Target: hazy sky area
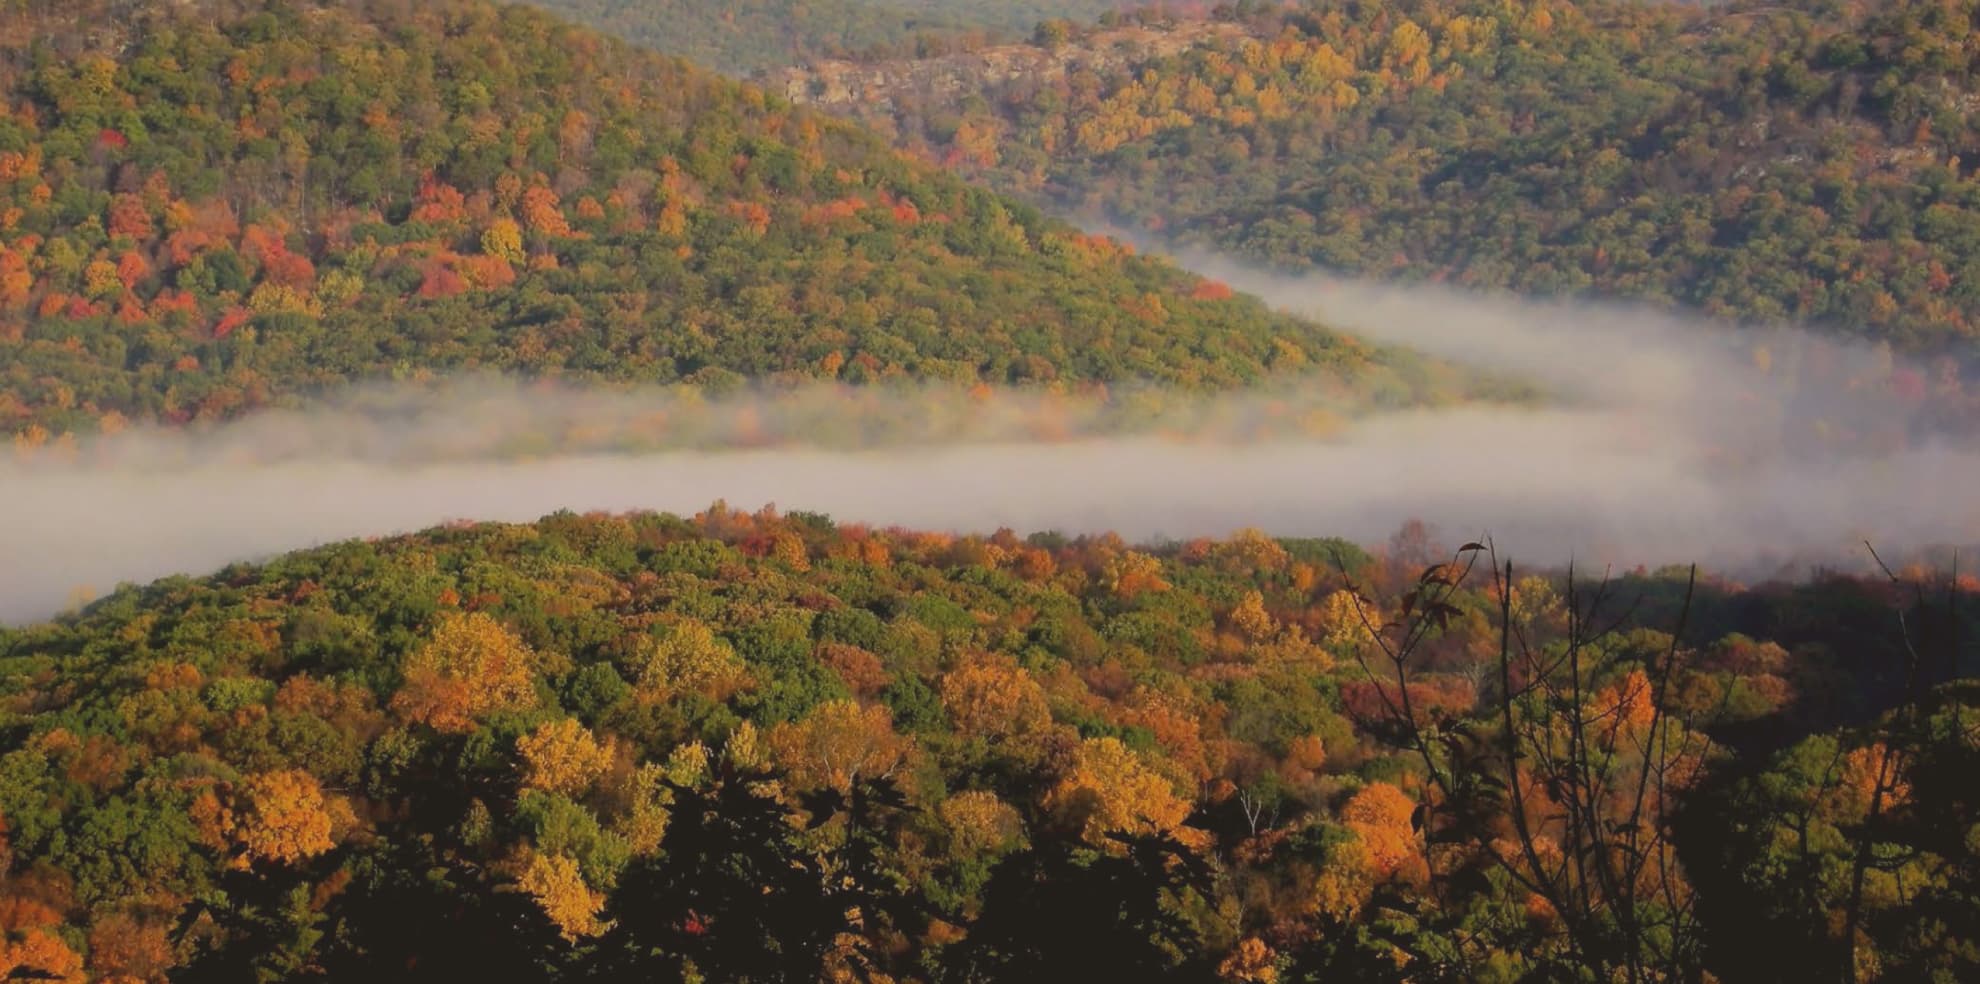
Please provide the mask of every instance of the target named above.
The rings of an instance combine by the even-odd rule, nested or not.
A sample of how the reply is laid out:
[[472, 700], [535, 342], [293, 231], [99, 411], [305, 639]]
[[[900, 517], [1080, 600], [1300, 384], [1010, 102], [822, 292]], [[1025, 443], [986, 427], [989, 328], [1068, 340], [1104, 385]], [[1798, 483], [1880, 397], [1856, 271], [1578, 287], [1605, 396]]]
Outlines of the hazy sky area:
[[[455, 518], [527, 521], [561, 508], [695, 512], [719, 498], [746, 510], [768, 503], [881, 525], [960, 530], [1118, 531], [1134, 539], [1219, 535], [1247, 525], [1286, 535], [1335, 535], [1379, 543], [1410, 517], [1428, 521], [1454, 542], [1488, 533], [1517, 559], [1543, 567], [1577, 559], [1628, 566], [1686, 562], [1764, 572], [1791, 558], [1859, 566], [1865, 537], [1891, 549], [1980, 541], [1980, 455], [1958, 438], [1921, 438], [1914, 406], [1889, 395], [1888, 355], [1781, 332], [1736, 339], [1649, 312], [1261, 275], [1200, 256], [1187, 265], [1351, 332], [1533, 379], [1561, 397], [1552, 407], [1417, 411], [1360, 418], [1329, 437], [1220, 445], [1153, 438], [1081, 438], [1045, 443], [1023, 441], [1023, 427], [976, 429], [971, 443], [848, 451], [793, 448], [565, 456], [538, 446], [532, 458], [434, 460], [423, 451], [468, 437], [497, 449], [504, 434], [550, 418], [567, 429], [596, 414], [601, 433], [653, 414], [633, 394], [602, 397], [525, 386], [463, 391], [441, 399], [361, 401], [311, 414], [280, 413], [196, 435], [150, 431], [84, 451], [82, 464], [0, 463], [0, 619], [19, 621], [54, 614], [80, 593], [345, 538], [410, 531]], [[903, 434], [926, 433], [927, 401], [902, 400]], [[704, 418], [764, 412], [755, 397], [700, 409]], [[1027, 407], [991, 404], [980, 412], [1022, 418]], [[896, 412], [862, 396], [863, 418]], [[831, 402], [815, 401], [804, 412], [830, 413]]]

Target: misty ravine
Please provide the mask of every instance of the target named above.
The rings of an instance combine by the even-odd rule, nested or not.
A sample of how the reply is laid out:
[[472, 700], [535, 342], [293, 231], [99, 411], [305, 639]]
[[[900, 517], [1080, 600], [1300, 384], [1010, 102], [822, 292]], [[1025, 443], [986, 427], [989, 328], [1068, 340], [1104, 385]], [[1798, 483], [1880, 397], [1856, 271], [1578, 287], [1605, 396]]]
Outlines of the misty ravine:
[[[1103, 432], [1078, 418], [1052, 440], [1026, 440], [1023, 427], [976, 426], [941, 444], [910, 424], [922, 405], [862, 405], [860, 428], [893, 414], [907, 437], [858, 447], [748, 446], [617, 453], [560, 447], [501, 453], [505, 428], [550, 418], [605, 434], [666, 405], [518, 385], [411, 401], [381, 400], [246, 420], [201, 433], [152, 431], [113, 438], [66, 461], [38, 459], [1, 464], [0, 620], [35, 620], [120, 583], [212, 569], [341, 538], [388, 535], [454, 520], [526, 521], [560, 509], [696, 511], [719, 499], [746, 509], [770, 503], [851, 521], [957, 531], [1114, 531], [1139, 540], [1215, 535], [1250, 526], [1278, 535], [1335, 535], [1372, 543], [1414, 518], [1462, 538], [1488, 532], [1535, 563], [1704, 564], [1725, 570], [1789, 575], [1813, 562], [1858, 568], [1865, 539], [1896, 550], [1970, 542], [1980, 530], [1980, 506], [1954, 492], [1980, 480], [1980, 455], [1959, 435], [1918, 432], [1903, 402], [1781, 371], [1792, 360], [1820, 360], [1826, 380], [1889, 364], [1889, 355], [1783, 329], [1738, 337], [1649, 311], [1261, 274], [1212, 256], [1185, 256], [1188, 267], [1360, 336], [1535, 382], [1555, 397], [1548, 406], [1479, 406], [1361, 415], [1323, 436], [1225, 442]], [[1196, 420], [1242, 416], [1258, 394], [1167, 399]], [[1811, 437], [1809, 433], [1900, 433], [1900, 447], [1873, 451]], [[973, 406], [984, 420], [1024, 421], [1033, 408], [1017, 393]], [[762, 415], [759, 398], [744, 396], [700, 408], [704, 417]], [[473, 433], [489, 453], [434, 462], [420, 448], [457, 445]], [[833, 413], [824, 397], [805, 412]]]

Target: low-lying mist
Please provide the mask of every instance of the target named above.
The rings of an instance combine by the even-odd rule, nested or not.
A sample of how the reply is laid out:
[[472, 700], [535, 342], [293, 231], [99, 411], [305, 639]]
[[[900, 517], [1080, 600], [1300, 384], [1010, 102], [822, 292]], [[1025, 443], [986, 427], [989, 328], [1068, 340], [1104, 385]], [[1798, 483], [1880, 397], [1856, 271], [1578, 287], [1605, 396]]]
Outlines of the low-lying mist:
[[[1859, 568], [1865, 539], [1895, 551], [1980, 540], [1980, 454], [1965, 427], [1971, 405], [1954, 376], [1789, 330], [1731, 335], [1653, 312], [1259, 274], [1201, 256], [1185, 265], [1345, 331], [1535, 382], [1554, 397], [1546, 403], [1373, 411], [1320, 381], [1307, 388], [1200, 398], [1143, 389], [1090, 398], [932, 390], [743, 395], [701, 401], [482, 383], [415, 395], [371, 389], [332, 408], [271, 414], [202, 432], [142, 432], [91, 443], [70, 455], [0, 463], [0, 620], [36, 619], [119, 582], [196, 571], [336, 539], [413, 530], [451, 519], [530, 520], [557, 509], [698, 511], [718, 498], [745, 509], [770, 503], [872, 524], [955, 530], [1115, 531], [1139, 539], [1224, 534], [1241, 527], [1378, 542], [1415, 517], [1458, 539], [1488, 533], [1532, 566], [1587, 561], [1632, 566], [1693, 561], [1752, 574], [1790, 573], [1811, 562]], [[699, 430], [673, 450], [646, 450], [692, 421]], [[829, 435], [806, 443], [775, 443], [791, 433]]]

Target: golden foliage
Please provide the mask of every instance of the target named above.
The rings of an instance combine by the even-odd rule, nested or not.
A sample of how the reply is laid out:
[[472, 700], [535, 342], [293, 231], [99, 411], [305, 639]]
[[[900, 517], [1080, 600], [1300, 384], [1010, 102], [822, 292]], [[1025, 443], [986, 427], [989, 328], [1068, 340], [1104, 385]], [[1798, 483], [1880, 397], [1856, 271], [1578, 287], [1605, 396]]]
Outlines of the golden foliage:
[[1010, 846], [1023, 837], [1023, 823], [1017, 811], [989, 790], [970, 790], [950, 796], [939, 805], [937, 812], [947, 831], [951, 850], [960, 855], [978, 855]]
[[1512, 619], [1515, 625], [1536, 628], [1557, 627], [1565, 615], [1563, 604], [1549, 581], [1541, 576], [1522, 577], [1512, 588], [1509, 599]]
[[1263, 642], [1271, 638], [1278, 630], [1278, 624], [1265, 609], [1262, 593], [1251, 590], [1230, 613], [1230, 624], [1253, 643]]
[[647, 857], [657, 853], [662, 843], [670, 816], [667, 806], [671, 796], [661, 784], [663, 780], [682, 782], [674, 773], [675, 760], [684, 758], [682, 751], [693, 749], [688, 757], [698, 756], [703, 773], [706, 768], [706, 749], [697, 742], [676, 748], [667, 768], [651, 764], [644, 765], [634, 772], [628, 783], [626, 811], [613, 820], [612, 831], [624, 840], [631, 854], [636, 857]]
[[1277, 954], [1260, 939], [1254, 936], [1245, 938], [1238, 946], [1218, 967], [1219, 977], [1224, 980], [1252, 984], [1273, 984], [1279, 979], [1276, 964]]
[[1352, 591], [1340, 590], [1330, 594], [1321, 602], [1318, 619], [1322, 632], [1320, 643], [1330, 652], [1337, 654], [1349, 654], [1374, 648], [1376, 642], [1375, 633], [1383, 628], [1383, 620], [1378, 610], [1356, 597]]
[[664, 766], [665, 779], [677, 785], [688, 786], [696, 785], [708, 780], [710, 756], [706, 747], [698, 740], [673, 747]]
[[882, 706], [864, 707], [850, 700], [835, 700], [821, 704], [800, 722], [783, 722], [772, 729], [767, 738], [774, 758], [788, 771], [791, 782], [800, 788], [830, 787], [845, 792], [861, 779], [883, 778], [901, 766], [910, 748], [910, 741], [893, 731], [890, 712]]
[[655, 230], [661, 237], [672, 240], [682, 239], [687, 234], [689, 223], [687, 213], [683, 204], [679, 199], [670, 199], [660, 211], [655, 222]]
[[1105, 583], [1117, 596], [1128, 600], [1145, 591], [1167, 591], [1170, 585], [1161, 577], [1161, 561], [1155, 557], [1135, 551], [1128, 551], [1107, 562], [1104, 572]]
[[1262, 531], [1255, 528], [1247, 528], [1238, 531], [1215, 548], [1214, 555], [1222, 568], [1230, 571], [1274, 573], [1285, 570], [1290, 561], [1289, 555], [1281, 545]]
[[1344, 920], [1352, 918], [1367, 900], [1374, 889], [1373, 866], [1370, 852], [1364, 842], [1358, 840], [1342, 844], [1333, 851], [1325, 868], [1317, 873], [1308, 888], [1307, 907], [1313, 912], [1331, 919]]
[[116, 264], [106, 259], [99, 259], [91, 262], [85, 267], [83, 275], [85, 292], [89, 297], [100, 300], [116, 298], [124, 292], [124, 287]]
[[1183, 697], [1145, 687], [1139, 687], [1129, 695], [1127, 712], [1122, 716], [1123, 723], [1148, 730], [1165, 755], [1165, 761], [1158, 763], [1171, 780], [1185, 786], [1207, 781], [1212, 775], [1208, 749], [1203, 738], [1200, 712]]
[[1639, 731], [1648, 727], [1656, 714], [1654, 689], [1646, 674], [1640, 668], [1631, 670], [1623, 680], [1602, 689], [1595, 697], [1596, 725], [1605, 729], [1613, 728], [1631, 732]]
[[496, 217], [484, 232], [480, 240], [482, 250], [486, 255], [502, 259], [512, 264], [521, 263], [526, 259], [523, 243], [522, 229], [518, 223], [507, 217]]
[[1045, 693], [1036, 680], [1008, 657], [985, 655], [972, 659], [944, 676], [941, 683], [941, 700], [959, 734], [966, 738], [981, 738], [1005, 741], [1036, 736], [1048, 730], [1052, 723]]
[[441, 731], [471, 731], [477, 718], [496, 711], [526, 709], [536, 704], [535, 681], [536, 654], [515, 634], [488, 615], [479, 613], [446, 615], [425, 644], [405, 660], [405, 684], [392, 702], [394, 710], [409, 720], [428, 724]]
[[348, 808], [341, 799], [327, 799], [315, 777], [301, 770], [288, 769], [254, 775], [246, 781], [245, 811], [241, 812], [237, 835], [247, 855], [254, 860], [269, 860], [284, 863], [314, 856], [333, 847], [338, 808], [347, 814]]
[[808, 571], [811, 566], [805, 542], [794, 533], [786, 530], [777, 532], [772, 538], [771, 555], [794, 570], [800, 572]]
[[247, 300], [248, 309], [258, 314], [296, 314], [314, 317], [320, 315], [322, 309], [312, 299], [292, 286], [270, 282], [264, 282], [255, 288]]
[[581, 794], [603, 773], [609, 763], [609, 753], [578, 720], [567, 718], [552, 722], [546, 722], [517, 740], [517, 748], [523, 762], [525, 787], [573, 795]]
[[1074, 765], [1047, 796], [1046, 806], [1081, 821], [1084, 839], [1099, 846], [1113, 844], [1107, 834], [1175, 833], [1189, 813], [1190, 805], [1176, 794], [1169, 781], [1116, 738], [1104, 737], [1084, 740], [1077, 751]]
[[294, 768], [254, 774], [222, 797], [210, 789], [194, 801], [189, 814], [206, 844], [230, 852], [229, 865], [244, 869], [257, 862], [290, 863], [322, 854], [335, 846], [337, 832], [356, 823], [349, 805], [341, 796], [326, 796], [315, 776]]
[[723, 748], [723, 754], [730, 764], [741, 770], [750, 770], [762, 767], [767, 761], [759, 732], [751, 721], [744, 720], [728, 735]]
[[726, 642], [717, 638], [710, 627], [698, 620], [686, 619], [674, 626], [664, 638], [643, 640], [634, 666], [635, 692], [641, 702], [660, 703], [684, 693], [697, 693], [715, 700], [723, 700], [747, 682], [747, 671], [743, 661]]
[[1320, 578], [1318, 570], [1312, 565], [1302, 562], [1294, 565], [1291, 572], [1293, 589], [1302, 596], [1309, 595], [1319, 582]]
[[603, 928], [597, 917], [605, 902], [603, 894], [592, 890], [584, 881], [577, 862], [568, 856], [530, 852], [524, 861], [517, 879], [518, 887], [530, 894], [568, 943], [598, 933]]
[[1354, 794], [1343, 807], [1340, 816], [1345, 825], [1356, 834], [1368, 852], [1370, 868], [1381, 877], [1393, 874], [1417, 854], [1417, 841], [1411, 820], [1416, 805], [1400, 788], [1385, 782], [1372, 782]]
[[1307, 735], [1292, 739], [1288, 744], [1286, 759], [1289, 764], [1296, 768], [1309, 771], [1317, 771], [1323, 766], [1326, 760], [1325, 744], [1319, 735]]
[[59, 937], [47, 930], [36, 928], [0, 943], [0, 979], [28, 979], [57, 982], [61, 984], [81, 984], [88, 979], [84, 974], [82, 958]]

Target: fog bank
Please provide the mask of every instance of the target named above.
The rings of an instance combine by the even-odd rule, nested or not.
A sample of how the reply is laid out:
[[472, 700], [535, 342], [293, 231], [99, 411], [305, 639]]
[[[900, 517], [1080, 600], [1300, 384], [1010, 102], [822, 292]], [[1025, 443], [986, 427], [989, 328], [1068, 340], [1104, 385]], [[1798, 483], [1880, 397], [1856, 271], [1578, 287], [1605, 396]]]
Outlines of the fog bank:
[[[1477, 407], [1353, 416], [1328, 400], [1244, 393], [1206, 400], [1145, 391], [1086, 414], [1037, 396], [963, 404], [940, 396], [861, 393], [805, 401], [796, 413], [829, 433], [838, 415], [860, 433], [886, 435], [845, 445], [753, 447], [761, 418], [763, 402], [749, 397], [698, 405], [696, 419], [716, 422], [686, 450], [632, 450], [615, 436], [630, 426], [666, 433], [666, 414], [625, 400], [521, 386], [472, 389], [445, 399], [373, 399], [313, 413], [274, 414], [200, 434], [146, 433], [86, 447], [71, 460], [0, 464], [0, 620], [47, 617], [79, 594], [348, 537], [392, 534], [455, 519], [530, 520], [557, 509], [698, 511], [717, 498], [749, 510], [768, 503], [869, 523], [950, 530], [1115, 531], [1134, 539], [1220, 535], [1250, 525], [1281, 535], [1333, 535], [1378, 543], [1411, 517], [1431, 522], [1453, 540], [1487, 533], [1529, 566], [1578, 560], [1627, 566], [1688, 562], [1759, 573], [1808, 559], [1860, 567], [1864, 538], [1891, 550], [1980, 541], [1980, 460], [1964, 428], [1970, 403], [1950, 380], [1871, 348], [1836, 345], [1786, 330], [1734, 338], [1649, 312], [1261, 275], [1195, 256], [1191, 267], [1357, 334], [1533, 380], [1558, 396], [1548, 407]], [[1122, 414], [1128, 398], [1163, 410]], [[929, 422], [952, 413], [949, 430]]]

